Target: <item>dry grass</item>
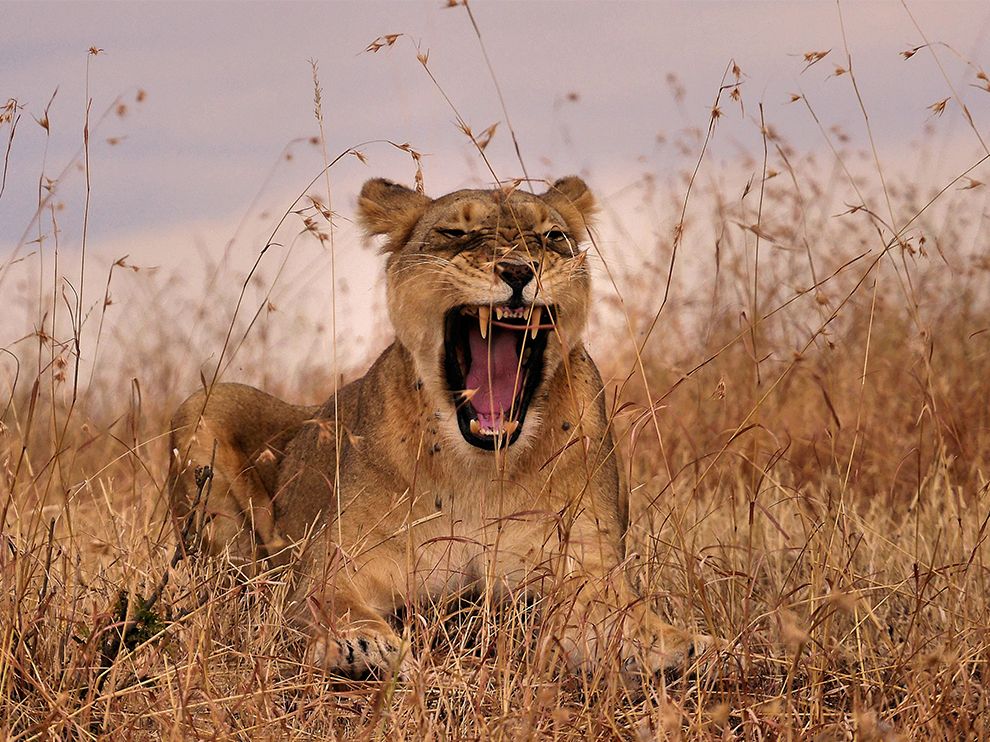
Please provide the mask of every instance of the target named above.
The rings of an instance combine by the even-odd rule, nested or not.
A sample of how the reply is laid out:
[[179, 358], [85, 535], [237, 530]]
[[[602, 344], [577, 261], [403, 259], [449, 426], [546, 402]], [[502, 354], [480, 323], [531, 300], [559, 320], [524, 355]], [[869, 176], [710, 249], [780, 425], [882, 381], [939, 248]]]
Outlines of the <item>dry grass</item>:
[[[299, 663], [299, 638], [286, 630], [279, 603], [285, 587], [274, 573], [239, 583], [221, 563], [176, 556], [176, 529], [163, 508], [167, 416], [187, 388], [191, 370], [179, 368], [183, 338], [165, 322], [127, 341], [128, 360], [104, 353], [93, 385], [76, 374], [76, 353], [93, 355], [103, 337], [103, 287], [75, 286], [81, 297], [65, 306], [50, 284], [33, 288], [40, 319], [36, 336], [3, 350], [20, 365], [0, 414], [0, 733], [16, 739], [92, 737], [294, 739], [620, 738], [971, 739], [990, 737], [990, 548], [986, 544], [990, 502], [990, 301], [975, 169], [939, 195], [892, 174], [863, 168], [833, 132], [821, 130], [835, 149], [828, 167], [791, 149], [769, 126], [762, 127], [765, 152], [741, 166], [752, 177], [742, 194], [705, 175], [706, 149], [739, 92], [740, 74], [731, 64], [710, 116], [709, 136], [684, 137], [692, 162], [666, 186], [647, 179], [629, 186], [674, 225], [623, 272], [599, 255], [598, 285], [620, 289], [595, 325], [614, 339], [594, 341], [632, 485], [630, 549], [640, 587], [672, 621], [729, 638], [744, 670], [625, 693], [608, 673], [576, 679], [547, 666], [538, 650], [539, 612], [527, 606], [429, 606], [404, 620], [418, 663], [409, 683], [334, 683]], [[188, 312], [220, 350], [245, 340], [239, 358], [257, 361], [244, 372], [278, 394], [314, 402], [333, 382], [308, 368], [290, 380], [266, 377], [269, 342], [263, 313], [231, 334], [226, 319], [241, 287], [212, 291]], [[324, 194], [306, 208], [299, 229], [325, 242]], [[147, 279], [157, 289], [137, 313], [159, 305], [183, 288], [160, 276]], [[622, 232], [622, 214], [614, 214], [601, 233], [606, 242]], [[1, 123], [10, 132], [16, 110]], [[806, 101], [812, 126], [818, 112]]]

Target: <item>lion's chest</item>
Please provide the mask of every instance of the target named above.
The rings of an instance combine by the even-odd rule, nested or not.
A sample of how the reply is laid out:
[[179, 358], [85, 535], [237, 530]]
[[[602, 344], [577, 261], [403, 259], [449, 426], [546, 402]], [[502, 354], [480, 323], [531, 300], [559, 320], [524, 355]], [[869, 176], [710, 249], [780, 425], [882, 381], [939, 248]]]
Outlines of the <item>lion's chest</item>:
[[419, 583], [431, 596], [445, 595], [482, 585], [513, 587], [523, 582], [528, 572], [556, 548], [560, 513], [553, 504], [557, 499], [553, 482], [545, 477], [524, 476], [498, 477], [488, 474], [464, 474], [457, 480], [429, 480], [417, 499], [420, 504], [409, 528], [414, 568]]

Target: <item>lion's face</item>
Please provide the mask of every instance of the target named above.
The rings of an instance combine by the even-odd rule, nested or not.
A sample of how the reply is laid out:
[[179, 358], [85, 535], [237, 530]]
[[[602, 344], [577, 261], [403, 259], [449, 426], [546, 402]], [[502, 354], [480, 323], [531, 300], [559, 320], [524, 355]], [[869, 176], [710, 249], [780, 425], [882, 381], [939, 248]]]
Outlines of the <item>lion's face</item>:
[[425, 391], [443, 414], [448, 436], [482, 450], [525, 446], [538, 427], [547, 394], [546, 385], [584, 330], [590, 299], [590, 277], [581, 244], [587, 237], [587, 220], [595, 206], [586, 185], [575, 177], [556, 182], [545, 195], [520, 192], [462, 190], [434, 200], [383, 180], [371, 180], [362, 190], [360, 205], [362, 219], [370, 234], [388, 234], [387, 294], [389, 310], [397, 338], [411, 353]]

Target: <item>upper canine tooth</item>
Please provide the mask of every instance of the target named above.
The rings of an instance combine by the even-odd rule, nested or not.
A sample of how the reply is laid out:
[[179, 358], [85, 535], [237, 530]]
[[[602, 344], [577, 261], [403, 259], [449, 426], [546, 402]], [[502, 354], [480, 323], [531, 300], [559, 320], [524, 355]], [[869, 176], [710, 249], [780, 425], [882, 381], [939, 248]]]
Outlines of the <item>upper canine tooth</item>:
[[537, 305], [533, 307], [533, 309], [530, 320], [530, 338], [535, 339], [539, 331], [542, 317], [542, 307]]
[[490, 322], [491, 308], [488, 306], [479, 306], [478, 308], [479, 328], [481, 336], [483, 339], [487, 338]]

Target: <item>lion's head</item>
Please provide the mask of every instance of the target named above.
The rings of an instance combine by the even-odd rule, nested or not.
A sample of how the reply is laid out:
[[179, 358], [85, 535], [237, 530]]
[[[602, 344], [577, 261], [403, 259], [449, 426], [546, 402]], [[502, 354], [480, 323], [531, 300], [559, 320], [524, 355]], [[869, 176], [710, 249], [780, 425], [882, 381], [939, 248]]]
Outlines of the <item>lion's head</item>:
[[581, 245], [586, 239], [595, 202], [584, 181], [572, 176], [556, 182], [540, 196], [513, 189], [463, 190], [435, 199], [379, 178], [366, 183], [359, 198], [359, 212], [368, 234], [386, 236], [388, 307], [398, 340], [411, 354], [424, 389], [438, 408], [451, 411], [445, 416], [448, 436], [487, 451], [510, 446], [525, 447], [539, 423], [547, 394], [546, 386], [584, 330], [590, 302], [590, 274]]

